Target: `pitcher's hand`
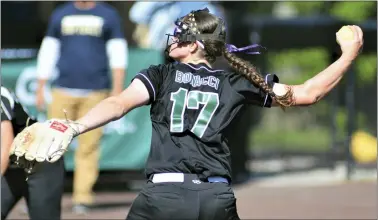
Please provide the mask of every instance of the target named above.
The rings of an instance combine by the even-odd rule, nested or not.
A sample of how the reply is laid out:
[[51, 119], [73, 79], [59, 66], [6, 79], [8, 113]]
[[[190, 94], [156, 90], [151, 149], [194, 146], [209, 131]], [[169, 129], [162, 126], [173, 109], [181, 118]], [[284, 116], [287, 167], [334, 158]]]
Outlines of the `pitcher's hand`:
[[336, 34], [336, 39], [341, 48], [342, 52], [342, 56], [348, 57], [349, 59], [353, 60], [357, 57], [361, 50], [363, 45], [363, 33], [362, 29], [358, 26], [354, 25], [349, 25], [347, 26], [343, 26]]

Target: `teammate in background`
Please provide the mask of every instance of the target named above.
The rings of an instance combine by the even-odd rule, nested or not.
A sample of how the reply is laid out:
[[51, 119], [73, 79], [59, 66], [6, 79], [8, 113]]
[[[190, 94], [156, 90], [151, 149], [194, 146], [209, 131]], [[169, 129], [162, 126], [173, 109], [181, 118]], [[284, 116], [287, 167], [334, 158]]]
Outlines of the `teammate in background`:
[[[82, 116], [97, 103], [110, 95], [118, 95], [123, 91], [124, 87], [125, 70], [127, 66], [128, 54], [127, 44], [122, 29], [121, 20], [116, 10], [106, 3], [91, 1], [76, 1], [67, 3], [57, 8], [51, 16], [46, 35], [43, 40], [38, 57], [37, 69], [38, 79], [38, 86], [36, 104], [38, 109], [42, 111], [45, 105], [44, 92], [46, 81], [50, 78], [55, 66], [60, 74], [53, 84], [52, 95], [52, 101], [46, 110], [48, 118], [65, 117], [63, 109], [67, 110], [68, 119], [75, 119]], [[75, 160], [73, 194], [74, 212], [81, 213], [86, 212], [94, 200], [93, 187], [98, 177], [99, 169], [99, 144], [102, 134], [102, 129], [96, 129], [78, 138], [78, 147], [75, 152]]]
[[[198, 10], [190, 13], [177, 21], [175, 30], [167, 49], [169, 56], [178, 62], [163, 65], [151, 66], [137, 74], [130, 86], [119, 95], [110, 97], [102, 101], [81, 118], [75, 121], [60, 119], [52, 119], [45, 123], [38, 124], [32, 128], [38, 138], [46, 133], [54, 137], [44, 138], [39, 153], [48, 151], [44, 157], [52, 163], [64, 153], [54, 153], [66, 148], [72, 138], [120, 118], [137, 107], [145, 105], [151, 105], [152, 136], [150, 153], [146, 169], [148, 181], [131, 206], [127, 219], [199, 219], [214, 220], [239, 219], [236, 207], [236, 201], [231, 185], [230, 153], [223, 132], [243, 105], [249, 104], [264, 107], [279, 106], [283, 108], [294, 106], [306, 106], [314, 104], [324, 97], [336, 86], [358, 55], [363, 43], [363, 32], [358, 26], [349, 26], [354, 35], [353, 39], [345, 39], [338, 34], [335, 34], [342, 51], [340, 58], [310, 79], [299, 85], [287, 85], [280, 83], [276, 75], [261, 76], [253, 65], [235, 56], [232, 52], [241, 50], [225, 43], [226, 34], [223, 21], [206, 10]], [[235, 72], [213, 69], [212, 64], [216, 58], [222, 56], [226, 59]], [[66, 128], [58, 131], [54, 129], [57, 125]], [[47, 148], [54, 145], [54, 149]]]
[[[61, 219], [61, 203], [64, 187], [64, 181], [65, 171], [63, 157], [55, 163], [50, 163], [46, 162], [38, 166], [38, 171], [30, 175], [26, 175], [25, 169], [10, 161], [9, 153], [11, 145], [15, 136], [24, 129], [27, 124], [30, 125], [36, 122], [35, 120], [30, 118], [16, 98], [7, 88], [1, 86], [1, 176], [1, 220], [5, 219], [9, 213], [21, 198], [24, 197], [27, 203], [30, 220], [37, 220], [46, 219], [57, 220]], [[23, 162], [23, 166], [28, 165]]]

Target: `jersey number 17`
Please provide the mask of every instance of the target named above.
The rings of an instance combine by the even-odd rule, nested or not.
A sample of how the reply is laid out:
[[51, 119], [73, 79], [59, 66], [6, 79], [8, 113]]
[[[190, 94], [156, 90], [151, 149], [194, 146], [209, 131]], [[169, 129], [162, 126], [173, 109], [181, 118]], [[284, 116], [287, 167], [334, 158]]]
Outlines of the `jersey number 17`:
[[184, 114], [186, 109], [200, 110], [200, 105], [204, 105], [203, 106], [191, 130], [197, 137], [201, 138], [206, 130], [215, 112], [219, 105], [219, 95], [216, 93], [208, 92], [204, 92], [196, 90], [188, 92], [188, 90], [181, 87], [178, 91], [171, 93], [170, 100], [174, 102], [171, 110], [170, 123], [170, 132], [175, 133], [183, 132], [184, 126]]

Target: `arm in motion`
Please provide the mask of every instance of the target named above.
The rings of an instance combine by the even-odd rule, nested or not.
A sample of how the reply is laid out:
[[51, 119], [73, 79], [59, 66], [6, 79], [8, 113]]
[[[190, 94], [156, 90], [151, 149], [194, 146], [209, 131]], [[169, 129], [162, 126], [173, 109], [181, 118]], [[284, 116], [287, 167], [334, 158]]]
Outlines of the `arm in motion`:
[[[294, 105], [300, 106], [301, 105], [310, 105], [316, 103], [325, 96], [337, 85], [349, 68], [360, 52], [363, 44], [363, 33], [360, 27], [356, 26], [348, 26], [353, 33], [352, 40], [349, 35], [346, 38], [345, 33], [340, 32], [336, 33], [336, 38], [341, 48], [342, 52], [341, 57], [325, 69], [301, 85], [287, 85], [276, 83], [273, 87], [273, 91], [276, 95], [281, 96], [285, 95], [290, 88], [293, 91]], [[277, 106], [277, 102], [273, 102], [272, 105]]]
[[[307, 81], [300, 85], [287, 85], [278, 83], [274, 84], [273, 90], [276, 94], [280, 96], [285, 94], [290, 86], [293, 91], [294, 98], [296, 106], [306, 105], [310, 105], [316, 103], [329, 93], [339, 82], [352, 64], [352, 60], [347, 57], [341, 56], [340, 58], [328, 67]], [[277, 103], [273, 102], [273, 106], [277, 106]]]
[[119, 119], [129, 112], [135, 108], [139, 107], [146, 104], [150, 99], [148, 91], [144, 84], [138, 79], [135, 79], [121, 94], [107, 98], [100, 102], [85, 115], [76, 121], [75, 123], [79, 128], [79, 134], [95, 129], [108, 123], [115, 120]]

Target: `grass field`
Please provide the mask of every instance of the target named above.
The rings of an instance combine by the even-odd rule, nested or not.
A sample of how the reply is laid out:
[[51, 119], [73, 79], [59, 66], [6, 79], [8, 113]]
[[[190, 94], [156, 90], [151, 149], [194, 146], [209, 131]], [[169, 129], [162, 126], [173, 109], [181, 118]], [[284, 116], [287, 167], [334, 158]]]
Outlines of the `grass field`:
[[322, 152], [330, 149], [331, 145], [331, 135], [328, 130], [315, 129], [311, 130], [283, 130], [279, 132], [268, 132], [264, 130], [255, 130], [251, 132], [250, 139], [250, 144], [251, 148], [259, 150], [265, 149], [268, 150], [276, 149], [285, 150], [297, 150], [315, 152]]

